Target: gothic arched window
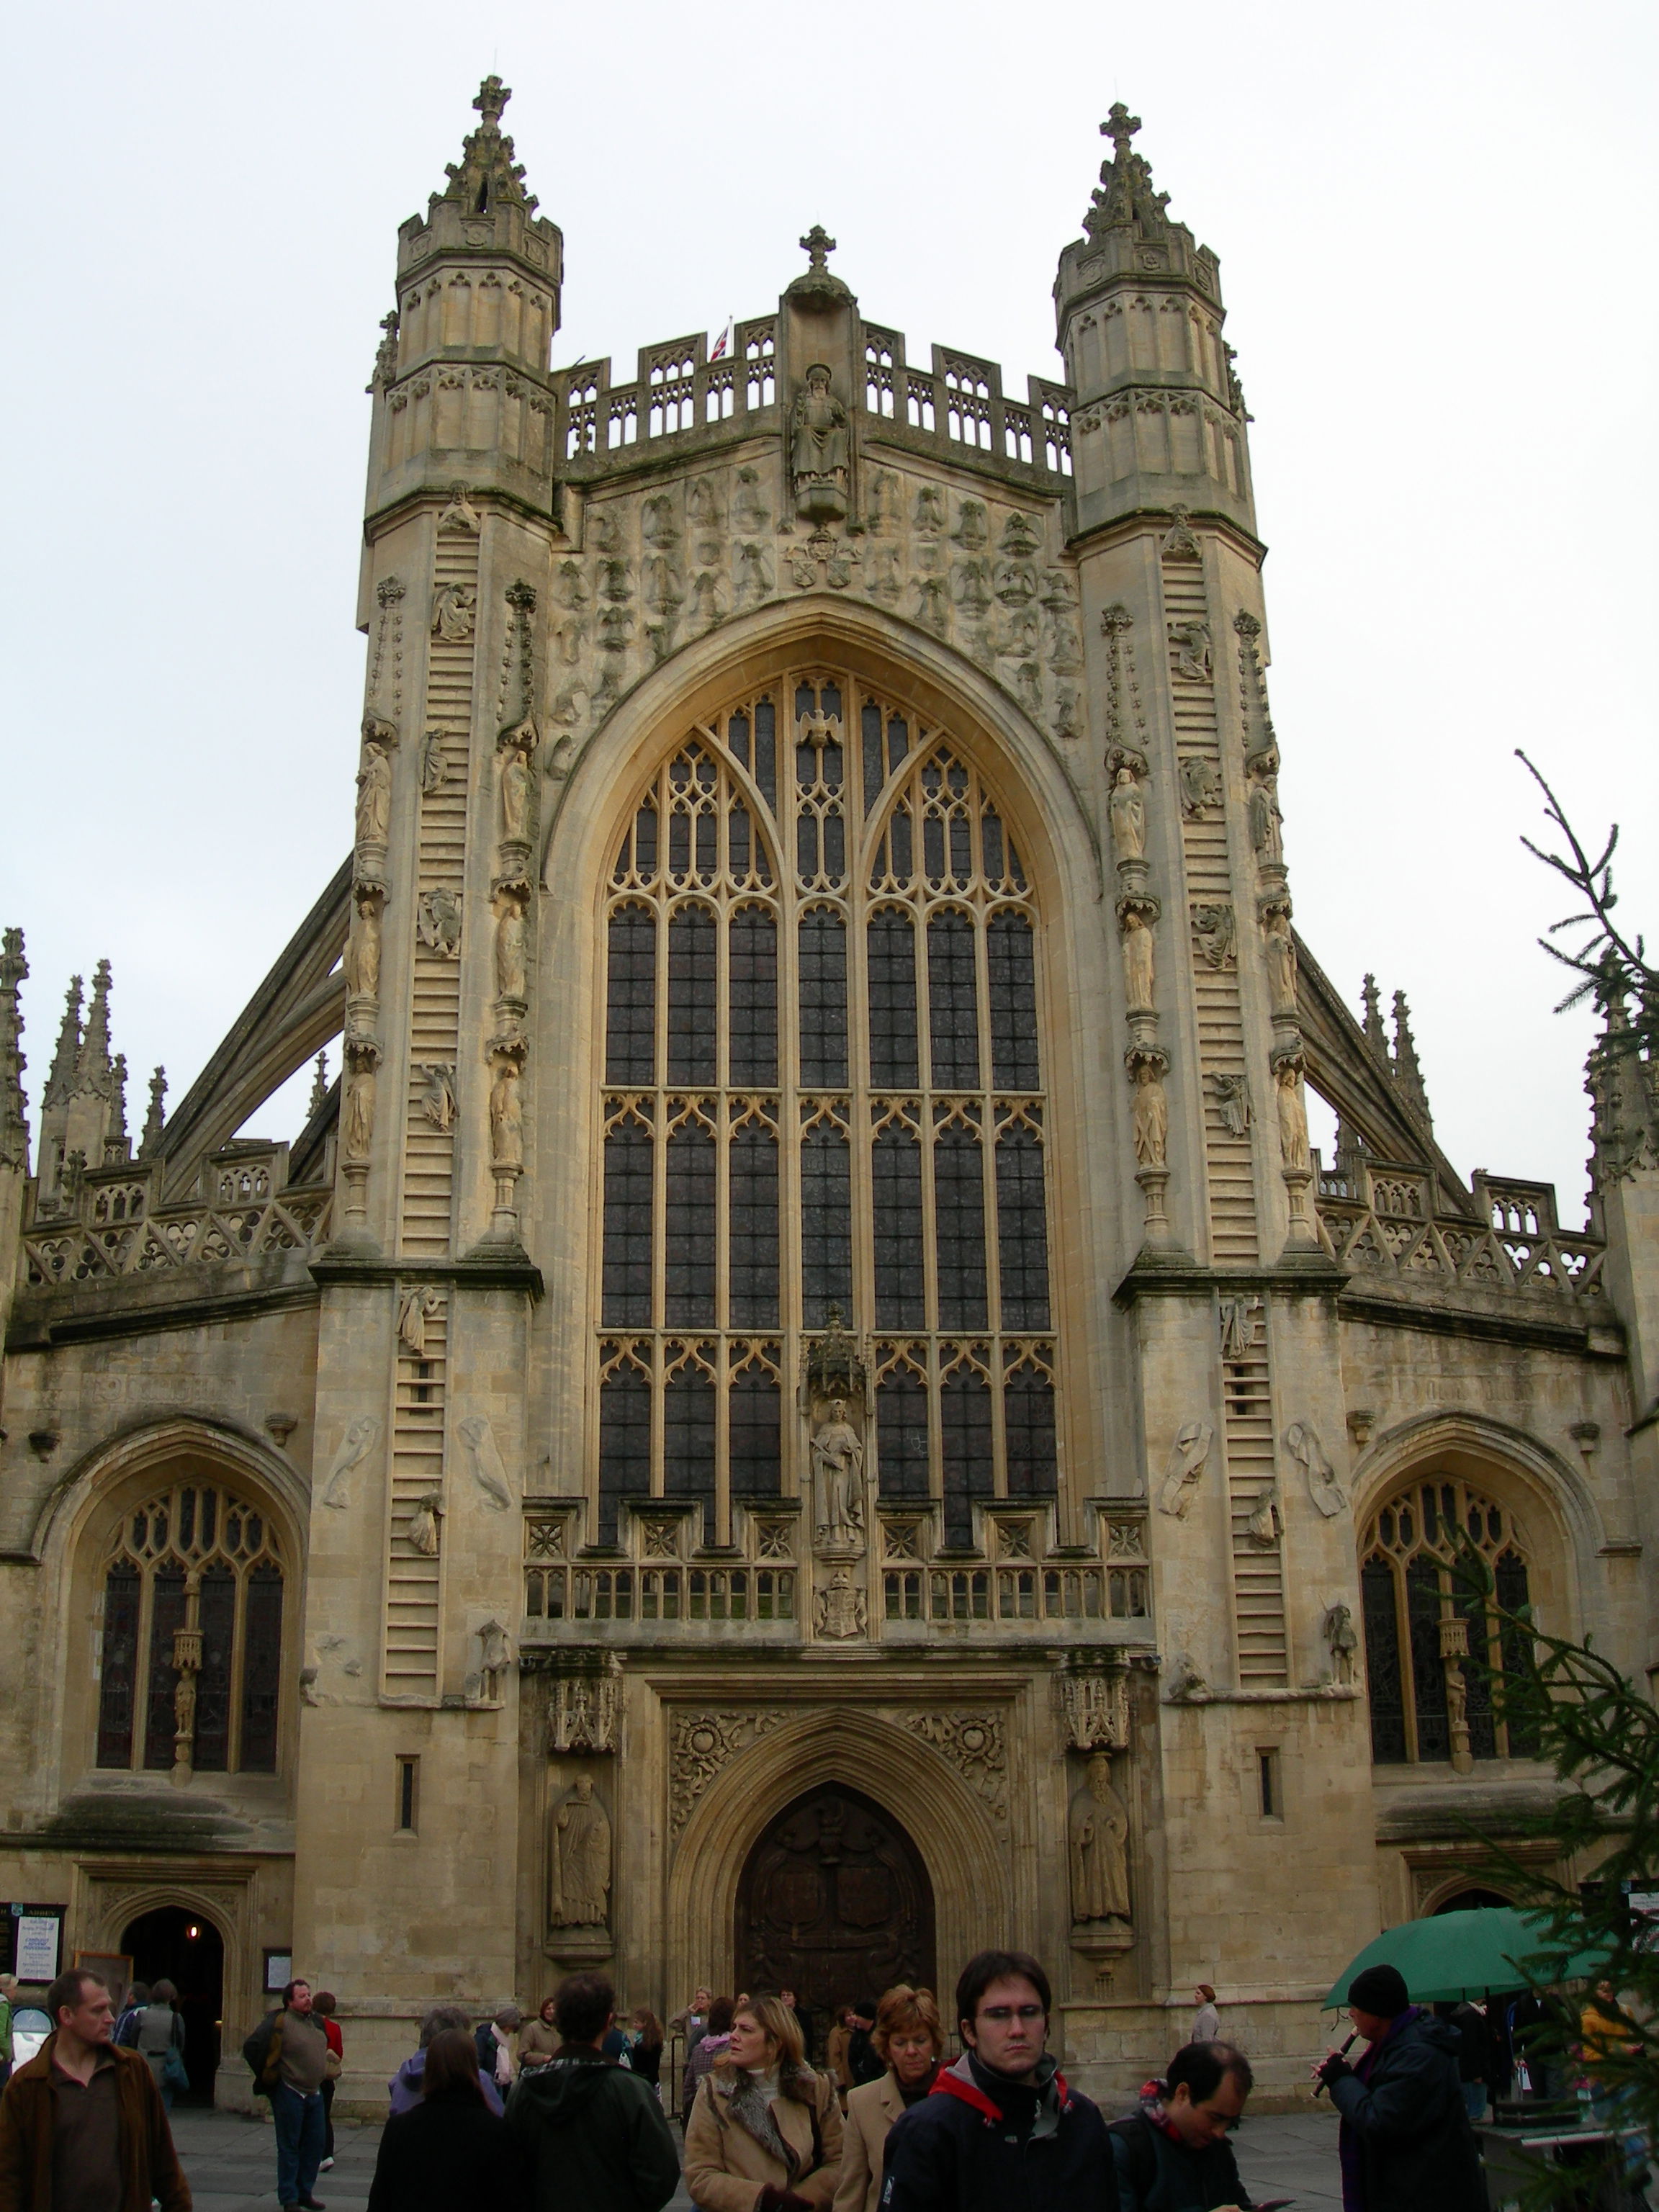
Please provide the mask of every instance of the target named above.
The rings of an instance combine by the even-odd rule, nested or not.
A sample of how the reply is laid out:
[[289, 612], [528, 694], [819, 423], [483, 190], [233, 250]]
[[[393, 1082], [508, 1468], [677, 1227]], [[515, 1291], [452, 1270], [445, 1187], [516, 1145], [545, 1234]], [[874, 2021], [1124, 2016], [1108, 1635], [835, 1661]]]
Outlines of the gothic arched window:
[[100, 1768], [169, 1770], [180, 1761], [198, 1771], [273, 1773], [276, 1771], [283, 1579], [276, 1532], [264, 1515], [214, 1483], [185, 1480], [123, 1517], [105, 1571], [96, 1759]]
[[623, 1500], [696, 1500], [708, 1540], [728, 1538], [732, 1502], [764, 1499], [803, 1477], [792, 1415], [804, 1346], [841, 1318], [873, 1345], [876, 1413], [870, 1452], [883, 1498], [942, 1501], [946, 1542], [969, 1540], [973, 1499], [1042, 1498], [1056, 1489], [1057, 1455], [1035, 900], [996, 797], [953, 739], [847, 675], [812, 667], [698, 724], [650, 781], [617, 853], [606, 904], [603, 1210], [599, 1326], [599, 1537], [616, 1541]]
[[1518, 1717], [1505, 1722], [1494, 1713], [1488, 1676], [1464, 1661], [1473, 1656], [1500, 1671], [1517, 1659], [1515, 1630], [1507, 1638], [1455, 1577], [1452, 1565], [1462, 1538], [1474, 1544], [1493, 1571], [1497, 1601], [1509, 1612], [1528, 1603], [1528, 1566], [1521, 1537], [1509, 1510], [1455, 1478], [1440, 1474], [1417, 1477], [1374, 1516], [1361, 1547], [1361, 1586], [1374, 1760], [1380, 1765], [1449, 1759], [1464, 1729], [1474, 1759], [1531, 1755], [1536, 1745]]

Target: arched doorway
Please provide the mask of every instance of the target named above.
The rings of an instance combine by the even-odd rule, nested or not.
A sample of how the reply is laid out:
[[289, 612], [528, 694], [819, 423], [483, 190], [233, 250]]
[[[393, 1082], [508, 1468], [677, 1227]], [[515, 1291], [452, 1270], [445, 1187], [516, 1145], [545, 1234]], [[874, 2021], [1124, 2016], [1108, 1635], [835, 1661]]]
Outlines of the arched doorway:
[[738, 1889], [735, 1948], [738, 1987], [759, 1993], [792, 1987], [820, 2045], [836, 2007], [855, 1998], [876, 1996], [899, 1980], [933, 1986], [935, 1972], [933, 1899], [927, 1869], [911, 1838], [893, 1818], [861, 1793], [837, 1784], [816, 1789], [795, 1799], [765, 1829], [749, 1855]]
[[152, 1985], [158, 1978], [169, 1978], [179, 1990], [179, 2009], [186, 2025], [185, 2062], [191, 2081], [187, 2098], [180, 2092], [180, 2100], [211, 2105], [220, 2053], [223, 1975], [223, 1944], [219, 1930], [207, 1917], [176, 1905], [157, 1907], [127, 1925], [120, 1948], [133, 1958], [133, 1978]]
[[1431, 1917], [1451, 1912], [1478, 1909], [1502, 1909], [1512, 1907], [1515, 1900], [1493, 1889], [1478, 1887], [1458, 1889], [1433, 1905]]

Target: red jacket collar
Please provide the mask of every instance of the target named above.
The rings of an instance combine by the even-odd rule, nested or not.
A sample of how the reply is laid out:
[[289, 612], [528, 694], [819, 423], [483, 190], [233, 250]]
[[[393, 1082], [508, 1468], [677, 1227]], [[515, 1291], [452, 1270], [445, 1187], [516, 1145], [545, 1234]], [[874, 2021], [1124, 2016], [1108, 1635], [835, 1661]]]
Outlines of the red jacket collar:
[[[980, 2113], [988, 2124], [1000, 2122], [1006, 2117], [1001, 2110], [975, 2081], [965, 2078], [953, 2068], [939, 2071], [929, 2094], [954, 2096]], [[1069, 2092], [1063, 2075], [1056, 2071], [1052, 2081], [1057, 2094], [1058, 2109], [1063, 2112], [1069, 2108]]]

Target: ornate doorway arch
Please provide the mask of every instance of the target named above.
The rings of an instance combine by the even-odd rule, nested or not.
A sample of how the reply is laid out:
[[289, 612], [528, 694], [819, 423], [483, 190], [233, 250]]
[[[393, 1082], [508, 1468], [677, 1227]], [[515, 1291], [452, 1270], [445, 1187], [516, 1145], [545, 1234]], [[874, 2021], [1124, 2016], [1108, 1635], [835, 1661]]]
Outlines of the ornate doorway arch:
[[875, 1996], [898, 1981], [934, 1986], [935, 1957], [933, 1889], [921, 1855], [900, 1822], [863, 1793], [837, 1783], [804, 1792], [768, 1825], [750, 1852], [738, 1887], [734, 1949], [738, 1984], [750, 1990], [792, 1989], [815, 2029], [848, 2001]]

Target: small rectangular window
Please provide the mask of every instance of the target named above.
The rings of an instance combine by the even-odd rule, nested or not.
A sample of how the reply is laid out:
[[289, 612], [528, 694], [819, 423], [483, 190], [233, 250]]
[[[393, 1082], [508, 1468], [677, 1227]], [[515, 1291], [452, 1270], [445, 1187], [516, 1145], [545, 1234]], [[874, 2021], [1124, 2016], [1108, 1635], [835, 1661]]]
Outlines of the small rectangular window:
[[1279, 1751], [1263, 1748], [1257, 1751], [1260, 1808], [1261, 1815], [1266, 1819], [1282, 1820], [1284, 1812]]
[[397, 1758], [396, 1828], [398, 1832], [413, 1834], [417, 1832], [419, 1757], [410, 1756]]

